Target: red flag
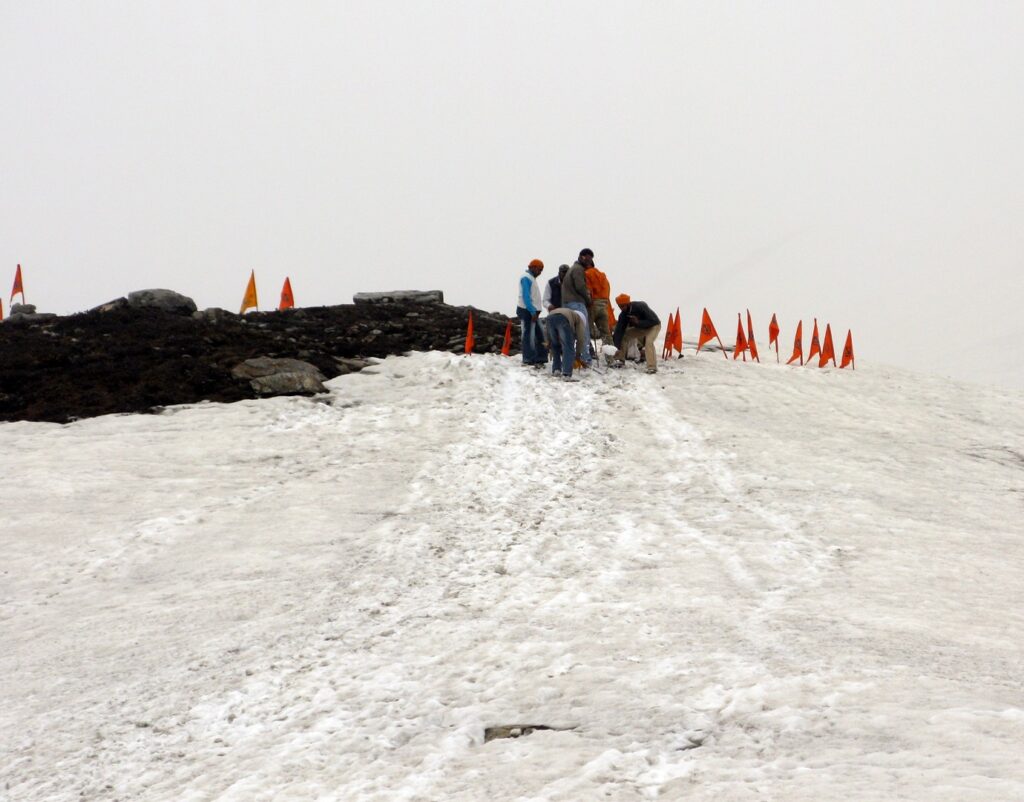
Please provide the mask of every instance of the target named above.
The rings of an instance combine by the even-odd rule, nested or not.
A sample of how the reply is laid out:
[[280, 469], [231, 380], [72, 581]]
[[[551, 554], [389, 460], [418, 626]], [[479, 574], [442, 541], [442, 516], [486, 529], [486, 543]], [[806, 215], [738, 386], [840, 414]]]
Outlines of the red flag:
[[25, 296], [23, 287], [22, 272], [20, 264], [18, 264], [16, 270], [16, 274], [10, 299], [10, 302], [13, 304], [14, 297], [20, 292], [22, 296], [22, 303], [25, 303]]
[[253, 269], [250, 277], [243, 299], [239, 314], [243, 314], [248, 309], [254, 307], [258, 309], [258, 302], [256, 286]]
[[464, 350], [464, 354], [471, 354], [475, 345], [473, 313], [471, 309], [470, 311]]
[[679, 308], [677, 306], [675, 322], [675, 327], [673, 333], [673, 345], [679, 353], [681, 355], [683, 344], [682, 337], [681, 320]]
[[663, 359], [671, 358], [673, 349], [675, 342], [675, 337], [674, 335], [676, 323], [672, 313], [670, 313], [666, 330], [662, 354]]
[[777, 363], [780, 361], [778, 339], [779, 331], [780, 331], [775, 314], [774, 312], [769, 327], [769, 350], [774, 342], [776, 351]]
[[809, 364], [817, 354], [820, 358], [821, 351], [819, 339], [818, 326], [816, 318], [815, 317], [810, 349], [806, 359]]
[[0, 301], [0, 320], [4, 319], [3, 318], [3, 312], [2, 301]]
[[501, 354], [509, 357], [512, 340], [512, 322], [509, 318], [505, 331]]
[[706, 308], [703, 308], [702, 320], [700, 333], [697, 350], [698, 354], [703, 345], [713, 339], [717, 339], [720, 345], [724, 358], [729, 359], [715, 327]]
[[855, 371], [855, 361], [852, 337], [852, 331], [848, 330], [846, 341], [844, 346], [840, 368], [844, 368], [850, 365]]
[[748, 349], [748, 344], [743, 330], [742, 317], [738, 312], [738, 326], [733, 359], [735, 360], [741, 353], [745, 362], [746, 360], [746, 352]]
[[748, 308], [747, 312], [748, 330], [747, 342], [749, 350], [752, 357], [759, 362], [759, 356], [754, 336], [754, 332], [751, 315]]
[[830, 358], [835, 368], [836, 362], [835, 357], [833, 341], [831, 333], [830, 324], [827, 324], [823, 347], [821, 353], [819, 364], [819, 368], [825, 367]]
[[790, 364], [798, 358], [800, 359], [800, 365], [804, 364], [802, 348], [802, 320], [798, 322], [795, 336], [793, 352], [791, 358], [787, 361], [787, 365]]
[[294, 299], [289, 277], [286, 277], [281, 293], [281, 297], [279, 306], [279, 310], [294, 308]]

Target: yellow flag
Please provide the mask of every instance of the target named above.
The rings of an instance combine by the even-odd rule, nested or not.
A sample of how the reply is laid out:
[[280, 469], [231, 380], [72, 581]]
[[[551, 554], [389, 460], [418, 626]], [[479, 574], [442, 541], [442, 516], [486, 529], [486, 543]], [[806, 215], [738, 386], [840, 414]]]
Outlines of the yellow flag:
[[258, 303], [256, 286], [255, 282], [254, 271], [252, 271], [244, 296], [239, 314], [243, 314], [248, 309], [254, 307], [258, 309]]

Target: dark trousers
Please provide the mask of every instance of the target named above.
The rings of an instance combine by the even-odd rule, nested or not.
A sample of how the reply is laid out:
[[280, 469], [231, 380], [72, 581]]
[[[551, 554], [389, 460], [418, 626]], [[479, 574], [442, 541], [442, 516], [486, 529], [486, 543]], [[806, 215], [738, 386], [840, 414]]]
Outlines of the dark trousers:
[[539, 320], [534, 320], [530, 312], [522, 307], [517, 307], [517, 315], [521, 324], [521, 347], [523, 362], [527, 364], [541, 364], [547, 362], [547, 353], [543, 339], [543, 333], [540, 326]]

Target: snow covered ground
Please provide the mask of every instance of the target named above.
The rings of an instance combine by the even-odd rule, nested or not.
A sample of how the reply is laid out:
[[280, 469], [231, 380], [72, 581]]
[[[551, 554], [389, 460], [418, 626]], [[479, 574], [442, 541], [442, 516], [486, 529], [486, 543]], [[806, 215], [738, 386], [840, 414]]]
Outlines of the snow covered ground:
[[[566, 385], [507, 358], [430, 353], [389, 359], [369, 371], [333, 380], [330, 399], [285, 399], [172, 409], [159, 416], [110, 416], [64, 426], [20, 423], [0, 425], [4, 498], [0, 522], [0, 798], [7, 800], [889, 800], [1024, 800], [1024, 395], [861, 364], [856, 372], [731, 363], [715, 353], [688, 356], [651, 377], [630, 368]], [[553, 728], [485, 742], [486, 728], [537, 724]]]

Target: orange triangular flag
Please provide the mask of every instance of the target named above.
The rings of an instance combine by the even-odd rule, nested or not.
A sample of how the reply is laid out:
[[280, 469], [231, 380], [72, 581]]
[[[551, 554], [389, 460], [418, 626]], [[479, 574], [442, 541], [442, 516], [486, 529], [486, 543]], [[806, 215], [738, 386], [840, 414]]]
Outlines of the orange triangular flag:
[[820, 356], [821, 352], [818, 329], [817, 319], [814, 317], [814, 324], [810, 348], [807, 358], [808, 365], [816, 355]]
[[10, 301], [13, 304], [14, 297], [20, 292], [22, 296], [22, 303], [25, 303], [25, 296], [23, 287], [22, 272], [21, 265], [18, 263], [12, 291]]
[[741, 314], [738, 313], [738, 326], [736, 338], [736, 342], [733, 353], [734, 354], [733, 359], [735, 359], [742, 354], [745, 362], [746, 360], [746, 352], [748, 349], [748, 343], [744, 333]]
[[778, 347], [777, 343], [780, 330], [775, 313], [774, 312], [769, 327], [769, 345], [770, 347], [773, 343]]
[[677, 306], [675, 321], [675, 327], [673, 333], [673, 345], [681, 356], [683, 344], [682, 338], [681, 319], [679, 308]]
[[748, 330], [747, 342], [749, 350], [752, 357], [759, 362], [759, 356], [754, 336], [754, 332], [751, 315], [748, 308], [747, 312]]
[[247, 309], [255, 307], [258, 311], [258, 302], [256, 286], [253, 269], [246, 289], [239, 314], [243, 314]]
[[698, 354], [703, 345], [713, 339], [717, 339], [722, 350], [723, 355], [727, 360], [728, 357], [715, 327], [706, 308], [703, 308], [702, 321], [697, 350]]
[[470, 310], [466, 337], [465, 341], [464, 354], [471, 354], [475, 346], [473, 311]]
[[281, 297], [279, 306], [279, 310], [282, 310], [294, 308], [294, 299], [289, 277], [286, 277], [281, 293]]
[[800, 365], [804, 364], [802, 348], [802, 320], [798, 322], [795, 336], [793, 352], [791, 358], [787, 361], [787, 365], [790, 364], [798, 358], [800, 359]]
[[855, 362], [852, 335], [852, 331], [849, 329], [843, 351], [840, 368], [844, 368], [850, 364], [855, 371]]
[[831, 333], [830, 324], [827, 324], [824, 342], [819, 363], [819, 368], [824, 368], [830, 358], [835, 368], [836, 365], [834, 347]]
[[507, 322], [501, 353], [503, 356], [509, 356], [512, 342], [512, 322], [510, 318]]
[[672, 352], [674, 345], [674, 335], [676, 323], [673, 314], [670, 313], [666, 330], [662, 354], [663, 359], [671, 358]]

